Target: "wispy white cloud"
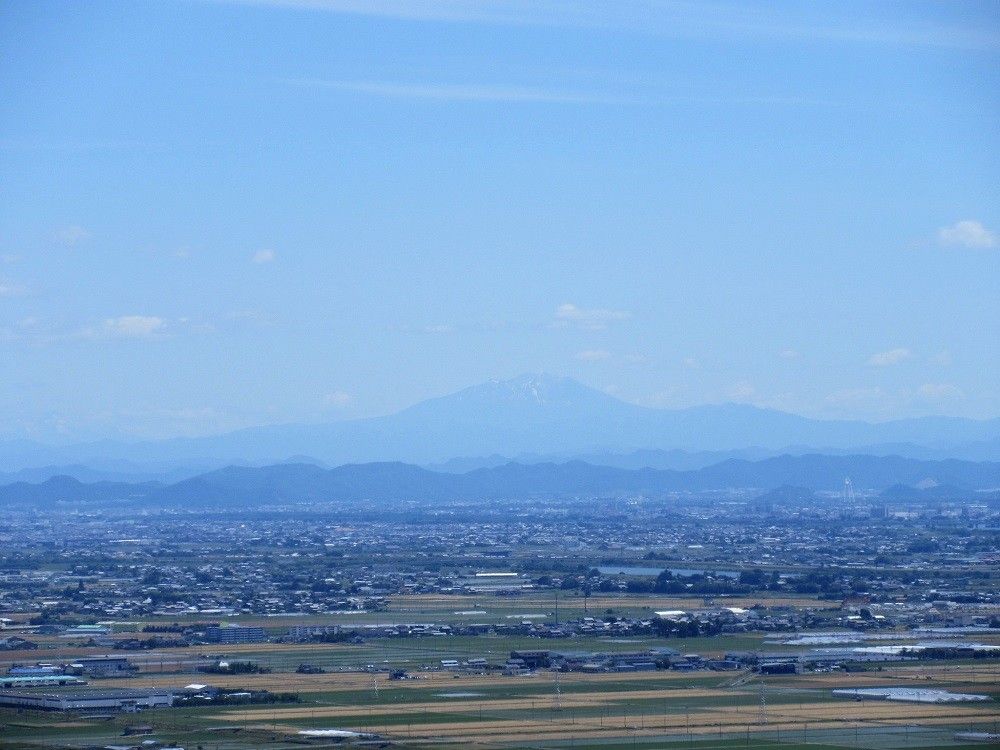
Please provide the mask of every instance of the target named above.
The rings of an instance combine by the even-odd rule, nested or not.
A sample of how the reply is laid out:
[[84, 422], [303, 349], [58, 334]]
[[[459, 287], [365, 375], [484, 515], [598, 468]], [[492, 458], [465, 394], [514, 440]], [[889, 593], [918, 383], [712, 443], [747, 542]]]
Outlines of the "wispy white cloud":
[[315, 78], [284, 78], [279, 80], [288, 85], [305, 89], [320, 89], [385, 98], [431, 100], [444, 102], [521, 103], [563, 104], [573, 105], [630, 104], [717, 106], [741, 105], [758, 106], [822, 107], [839, 106], [844, 102], [808, 96], [761, 94], [680, 96], [649, 87], [646, 81], [642, 87], [635, 86], [626, 91], [619, 88], [612, 92], [605, 90], [587, 91], [520, 85], [506, 85], [476, 82], [469, 83], [376, 81], [368, 80], [338, 80]]
[[675, 38], [690, 38], [810, 41], [821, 40], [840, 43], [974, 49], [994, 49], [1000, 46], [1000, 34], [988, 24], [912, 23], [897, 19], [879, 20], [872, 14], [855, 11], [837, 4], [803, 4], [800, 8], [703, 0], [617, 0], [613, 3], [570, 2], [566, 0], [210, 0], [225, 3], [414, 21], [560, 27], [596, 29], [606, 32], [628, 32]]
[[28, 288], [25, 286], [8, 280], [0, 279], [0, 298], [9, 298], [23, 296], [28, 293]]
[[728, 396], [732, 401], [744, 402], [753, 400], [757, 395], [757, 391], [754, 385], [746, 381], [740, 381], [733, 386], [729, 391]]
[[426, 324], [405, 322], [390, 324], [385, 328], [391, 332], [412, 335], [423, 335], [444, 336], [456, 333], [461, 330], [475, 330], [479, 325], [469, 321], [465, 321], [461, 326], [449, 323], [434, 323]]
[[68, 246], [74, 246], [80, 242], [90, 237], [90, 232], [84, 228], [78, 225], [71, 225], [55, 231], [55, 238], [59, 241]]
[[251, 258], [251, 262], [257, 264], [263, 264], [273, 262], [276, 256], [273, 250], [267, 249], [261, 249], [254, 253]]
[[556, 309], [553, 325], [557, 327], [575, 326], [587, 330], [605, 330], [610, 323], [624, 321], [631, 318], [631, 313], [627, 311], [601, 308], [583, 308], [571, 303], [564, 303]]
[[856, 407], [865, 406], [880, 401], [885, 398], [885, 393], [880, 387], [861, 387], [855, 388], [842, 389], [829, 394], [824, 398], [825, 402], [831, 405], [841, 407]]
[[919, 396], [926, 400], [937, 401], [964, 398], [964, 393], [956, 386], [949, 383], [925, 383], [917, 389]]
[[377, 81], [308, 79], [286, 79], [286, 83], [299, 87], [327, 89], [380, 97], [440, 100], [445, 101], [525, 103], [580, 104], [596, 104], [618, 102], [618, 98], [599, 96], [590, 94], [533, 87], [477, 84], [421, 83], [408, 83]]
[[225, 332], [225, 325], [232, 325], [232, 320], [224, 318], [217, 322], [183, 317], [169, 318], [147, 315], [123, 315], [75, 325], [52, 318], [24, 317], [13, 326], [0, 329], [0, 338], [7, 341], [28, 343], [34, 345], [49, 345], [71, 342], [90, 341], [95, 342], [130, 339], [135, 340], [158, 340], [183, 336], [212, 335]]
[[127, 315], [114, 318], [106, 319], [101, 330], [105, 335], [113, 337], [145, 339], [164, 333], [167, 323], [162, 317], [137, 315]]
[[581, 351], [576, 354], [576, 359], [586, 362], [597, 362], [609, 359], [611, 355], [608, 351], [600, 349], [593, 349], [591, 350], [585, 350]]
[[981, 222], [974, 220], [961, 220], [949, 226], [941, 228], [938, 232], [938, 240], [942, 245], [963, 247], [973, 249], [988, 249], [1000, 247], [1000, 242], [996, 234], [987, 229]]
[[893, 349], [873, 354], [868, 360], [869, 366], [884, 367], [895, 365], [911, 358], [912, 354], [907, 348], [895, 348]]
[[779, 354], [780, 358], [787, 360], [793, 360], [801, 358], [801, 353], [794, 349], [789, 348], [782, 350]]
[[348, 393], [342, 390], [338, 390], [327, 394], [323, 398], [323, 402], [324, 406], [332, 408], [345, 408], [351, 404], [353, 400], [352, 396]]

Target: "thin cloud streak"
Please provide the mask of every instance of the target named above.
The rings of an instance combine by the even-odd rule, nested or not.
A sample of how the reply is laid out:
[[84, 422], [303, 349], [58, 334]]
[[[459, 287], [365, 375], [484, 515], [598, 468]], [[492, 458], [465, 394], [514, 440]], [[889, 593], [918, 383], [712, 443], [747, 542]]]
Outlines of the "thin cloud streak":
[[662, 105], [741, 106], [836, 107], [845, 105], [840, 101], [808, 97], [761, 95], [706, 96], [677, 96], [654, 90], [639, 91], [624, 95], [549, 89], [529, 86], [482, 84], [478, 83], [458, 84], [431, 82], [423, 83], [359, 80], [339, 80], [316, 78], [279, 78], [282, 84], [304, 89], [319, 89], [386, 98], [434, 100], [445, 102], [522, 103], [597, 105]]
[[803, 5], [804, 10], [822, 9], [827, 15], [819, 17], [805, 17], [765, 6], [684, 0], [622, 0], [612, 4], [589, 4], [564, 0], [204, 0], [208, 2], [425, 22], [470, 23], [497, 25], [563, 27], [639, 33], [672, 38], [710, 38], [840, 42], [845, 43], [978, 50], [1000, 49], [1000, 35], [995, 30], [955, 24], [942, 24], [902, 27], [898, 24], [882, 23], [860, 15], [831, 15], [831, 7]]
[[390, 98], [425, 99], [447, 101], [533, 103], [574, 104], [600, 104], [623, 103], [623, 99], [521, 86], [500, 86], [476, 84], [443, 84], [439, 83], [421, 84], [398, 83], [378, 81], [360, 81], [313, 79], [282, 79], [285, 83], [298, 87], [327, 89]]

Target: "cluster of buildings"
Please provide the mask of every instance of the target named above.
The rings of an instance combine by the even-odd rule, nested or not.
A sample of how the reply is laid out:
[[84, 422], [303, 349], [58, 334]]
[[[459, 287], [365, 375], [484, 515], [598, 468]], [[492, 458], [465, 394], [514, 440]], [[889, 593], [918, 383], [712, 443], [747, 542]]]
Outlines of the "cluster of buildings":
[[[42, 664], [11, 671], [0, 679], [2, 698], [60, 710], [78, 700], [104, 700], [127, 710], [163, 705], [164, 696], [154, 691], [102, 691], [87, 682], [131, 675], [149, 653], [205, 645], [223, 654], [229, 646], [284, 641], [338, 640], [363, 644], [374, 639], [465, 637], [532, 638], [551, 648], [515, 651], [504, 661], [436, 655], [427, 667], [516, 674], [539, 669], [609, 672], [657, 669], [791, 671], [840, 668], [860, 662], [914, 658], [997, 658], [970, 635], [1000, 629], [1000, 554], [995, 546], [1000, 508], [972, 503], [885, 507], [879, 514], [835, 502], [783, 502], [762, 508], [748, 492], [662, 498], [561, 498], [440, 505], [414, 503], [392, 516], [353, 507], [286, 514], [163, 510], [134, 514], [112, 508], [46, 513], [13, 509], [0, 531], [0, 662], [35, 649], [72, 648], [73, 660], [58, 667]], [[763, 650], [711, 658], [685, 652], [683, 638], [765, 633], [770, 641]], [[671, 647], [620, 654], [573, 650], [577, 639], [670, 638]], [[453, 617], [408, 617], [405, 603], [420, 595], [456, 602]], [[489, 615], [490, 602], [532, 601], [518, 614]], [[671, 600], [660, 609], [634, 605], [650, 596]], [[735, 606], [736, 597], [770, 600], [771, 606]], [[794, 642], [798, 637], [817, 638], [826, 630], [837, 635], [831, 642]], [[780, 601], [805, 595], [811, 606], [780, 606]], [[560, 602], [573, 601], [573, 616], [559, 616]], [[203, 700], [177, 692], [172, 700]]]
[[87, 688], [72, 686], [68, 689], [50, 690], [45, 686], [33, 688], [23, 686], [19, 689], [0, 689], [0, 707], [49, 711], [63, 711], [136, 712], [144, 710], [211, 703], [223, 705], [251, 703], [278, 703], [295, 702], [299, 699], [295, 693], [272, 693], [268, 691], [225, 690], [209, 685], [193, 683], [183, 687], [173, 688]]
[[[840, 502], [788, 504], [763, 514], [743, 492], [673, 500], [593, 500], [497, 503], [488, 507], [435, 508], [404, 521], [370, 520], [344, 523], [343, 514], [246, 517], [234, 512], [204, 519], [166, 511], [138, 516], [103, 511], [26, 515], [0, 531], [0, 614], [34, 611], [42, 622], [123, 620], [153, 617], [196, 617], [219, 619], [241, 614], [266, 615], [380, 611], [396, 596], [423, 593], [513, 597], [540, 591], [726, 596], [765, 590], [773, 593], [821, 595], [835, 602], [862, 596], [875, 603], [916, 605], [942, 601], [988, 606], [1000, 604], [999, 587], [984, 585], [1000, 561], [988, 530], [1000, 524], [1000, 509], [970, 503], [898, 509], [874, 519], [846, 513]], [[65, 635], [100, 638], [105, 632], [80, 630]]]

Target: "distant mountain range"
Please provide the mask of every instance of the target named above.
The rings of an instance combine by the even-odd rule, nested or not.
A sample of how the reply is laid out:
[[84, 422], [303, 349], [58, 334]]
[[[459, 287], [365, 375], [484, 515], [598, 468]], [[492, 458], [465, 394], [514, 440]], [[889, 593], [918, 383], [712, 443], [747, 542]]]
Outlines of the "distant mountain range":
[[[83, 483], [68, 477], [55, 477], [40, 483], [19, 482], [0, 487], [0, 505], [43, 506], [74, 502], [139, 503], [161, 507], [254, 506], [332, 501], [365, 503], [373, 508], [401, 501], [428, 503], [459, 500], [480, 501], [507, 498], [616, 496], [642, 494], [654, 496], [670, 492], [739, 489], [771, 490], [791, 486], [798, 493], [820, 490], [839, 490], [848, 475], [857, 489], [892, 490], [899, 496], [899, 486], [949, 487], [948, 497], [976, 497], [976, 491], [1000, 488], [1000, 462], [926, 461], [896, 457], [803, 455], [774, 457], [755, 462], [733, 459], [708, 467], [686, 471], [643, 469], [634, 470], [592, 465], [580, 461], [526, 465], [513, 463], [461, 473], [436, 472], [404, 463], [347, 464], [330, 470], [310, 464], [281, 464], [262, 467], [227, 467], [169, 484], [107, 482]], [[935, 498], [934, 492], [919, 497]]]
[[532, 464], [543, 463], [563, 463], [576, 460], [596, 465], [627, 469], [650, 468], [654, 469], [684, 471], [707, 467], [732, 459], [755, 461], [786, 455], [798, 456], [812, 454], [848, 456], [852, 455], [895, 456], [931, 461], [958, 459], [978, 462], [983, 461], [1000, 460], [1000, 444], [994, 447], [987, 443], [963, 446], [961, 450], [934, 449], [911, 444], [895, 443], [865, 446], [853, 449], [817, 448], [810, 446], [790, 446], [780, 449], [754, 447], [721, 451], [694, 451], [678, 449], [662, 450], [652, 449], [636, 450], [622, 453], [600, 452], [540, 454], [526, 453], [511, 457], [497, 454], [479, 457], [459, 457], [438, 463], [424, 464], [425, 468], [452, 473], [463, 473], [474, 469], [495, 467], [510, 463]]
[[107, 482], [130, 483], [147, 482], [170, 483], [206, 472], [219, 467], [216, 462], [206, 464], [183, 466], [132, 465], [108, 466], [105, 462], [96, 461], [94, 465], [83, 464], [49, 465], [25, 468], [10, 472], [0, 472], [0, 485], [10, 484], [18, 482], [39, 483], [53, 477], [69, 477], [86, 483]]
[[[811, 419], [787, 413], [740, 404], [708, 405], [676, 410], [654, 409], [627, 403], [568, 378], [527, 374], [511, 380], [493, 381], [417, 404], [392, 415], [324, 424], [263, 426], [207, 437], [132, 442], [110, 441], [54, 446], [20, 440], [0, 442], [0, 470], [8, 472], [39, 466], [127, 464], [142, 467], [154, 465], [162, 472], [190, 473], [188, 467], [218, 466], [233, 463], [271, 463], [302, 453], [331, 466], [352, 462], [401, 461], [419, 464], [440, 464], [458, 456], [502, 456], [577, 457], [623, 468], [638, 468], [637, 462], [657, 468], [690, 469], [713, 464], [710, 455], [686, 462], [680, 454], [663, 455], [677, 449], [693, 452], [761, 451], [726, 456], [758, 459], [793, 446], [803, 447], [794, 451], [845, 451], [886, 455], [892, 453], [920, 458], [1000, 459], [1000, 418], [981, 421], [948, 417], [928, 417], [879, 423]], [[635, 460], [610, 460], [608, 456], [633, 456]], [[154, 476], [143, 468], [141, 476]]]

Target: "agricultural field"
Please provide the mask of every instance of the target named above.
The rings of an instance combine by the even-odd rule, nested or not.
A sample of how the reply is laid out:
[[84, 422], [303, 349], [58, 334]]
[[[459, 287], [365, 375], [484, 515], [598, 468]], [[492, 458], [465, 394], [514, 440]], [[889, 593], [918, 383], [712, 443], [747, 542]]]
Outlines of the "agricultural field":
[[[657, 515], [640, 505], [619, 507], [617, 516], [573, 501], [470, 522], [433, 517], [344, 523], [339, 513], [194, 514], [156, 513], [136, 519], [111, 514], [20, 519], [26, 534], [8, 535], [0, 556], [6, 589], [0, 673], [10, 680], [10, 704], [44, 694], [120, 690], [173, 694], [174, 706], [139, 711], [109, 698], [111, 708], [46, 713], [14, 707], [0, 708], [0, 747], [21, 750], [76, 750], [113, 745], [136, 747], [146, 738], [189, 750], [267, 750], [354, 745], [411, 748], [853, 748], [857, 750], [962, 747], [966, 732], [995, 732], [1000, 722], [1000, 613], [991, 542], [975, 516], [949, 516], [948, 536], [928, 541], [930, 525], [940, 519], [872, 518], [867, 508], [847, 515], [808, 505], [761, 517], [746, 503], [727, 509], [693, 500]], [[838, 688], [933, 688], [988, 697], [983, 701], [906, 703], [833, 694]], [[15, 682], [21, 670], [83, 675], [88, 684], [52, 688]], [[95, 662], [128, 662], [116, 679], [93, 670]]]
[[[538, 673], [533, 676], [455, 675], [439, 671], [420, 673], [408, 680], [387, 680], [384, 674], [343, 673], [309, 674], [280, 673], [210, 677], [219, 688], [298, 692], [301, 702], [285, 705], [175, 708], [97, 718], [0, 710], [1, 746], [25, 749], [72, 747], [117, 741], [128, 726], [148, 724], [159, 739], [205, 750], [301, 747], [300, 731], [338, 729], [374, 735], [393, 746], [431, 748], [595, 747], [788, 748], [798, 747], [863, 748], [961, 747], [952, 737], [958, 731], [993, 731], [1000, 717], [996, 701], [983, 704], [902, 704], [875, 700], [857, 701], [833, 697], [831, 688], [919, 684], [958, 690], [987, 690], [999, 696], [1000, 665], [983, 665], [973, 674], [956, 666], [901, 665], [875, 673], [777, 676], [764, 679], [746, 674], [652, 672], [623, 675]], [[128, 681], [130, 687], [182, 687], [190, 675], [143, 674]], [[308, 746], [325, 747], [326, 740], [312, 739]]]

